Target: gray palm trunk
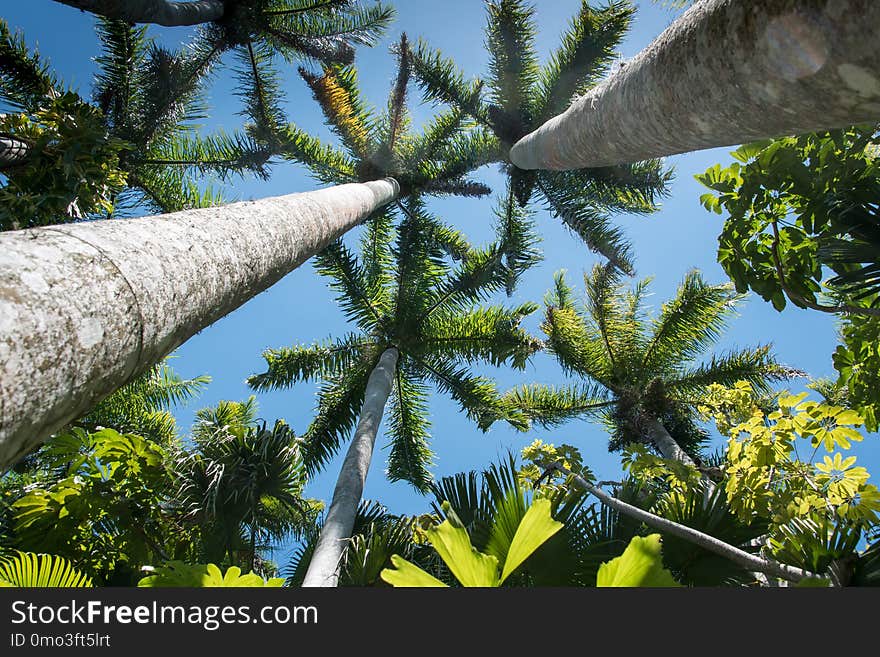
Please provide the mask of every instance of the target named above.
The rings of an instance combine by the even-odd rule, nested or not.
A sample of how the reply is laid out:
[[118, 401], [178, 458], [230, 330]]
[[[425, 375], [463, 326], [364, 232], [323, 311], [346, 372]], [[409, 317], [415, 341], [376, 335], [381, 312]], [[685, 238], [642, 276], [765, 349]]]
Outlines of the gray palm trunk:
[[118, 19], [133, 23], [155, 24], [170, 27], [195, 25], [220, 20], [224, 13], [224, 0], [192, 0], [181, 2], [176, 2], [169, 0], [55, 0], [57, 2], [113, 19]]
[[642, 419], [642, 426], [647, 436], [656, 446], [664, 458], [677, 461], [684, 464], [696, 468], [696, 464], [690, 456], [683, 450], [669, 433], [660, 421], [652, 417], [647, 417]]
[[26, 161], [30, 152], [30, 145], [26, 142], [11, 135], [7, 134], [0, 134], [0, 170], [20, 165]]
[[515, 145], [509, 159], [519, 168], [560, 170], [610, 166], [709, 148], [734, 145], [762, 139], [831, 129], [880, 119], [880, 1], [870, 0], [706, 0], [693, 6], [640, 54], [610, 78]]
[[98, 402], [160, 360], [186, 340], [263, 291], [396, 197], [400, 187], [393, 178], [366, 183], [342, 185], [312, 192], [128, 220], [105, 220], [0, 233], [0, 470], [40, 444], [50, 434], [91, 409]]
[[368, 379], [364, 401], [354, 438], [344, 460], [335, 488], [331, 504], [303, 583], [303, 587], [335, 587], [338, 583], [340, 563], [346, 541], [351, 537], [357, 511], [372, 458], [373, 449], [385, 406], [391, 392], [399, 354], [397, 348], [390, 348], [385, 351]]

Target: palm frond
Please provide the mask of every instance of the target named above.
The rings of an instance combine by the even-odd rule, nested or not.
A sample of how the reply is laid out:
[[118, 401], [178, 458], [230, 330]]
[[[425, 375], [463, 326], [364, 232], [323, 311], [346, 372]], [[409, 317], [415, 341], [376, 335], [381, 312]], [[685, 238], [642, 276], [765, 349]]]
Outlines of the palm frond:
[[635, 9], [630, 3], [619, 0], [612, 0], [606, 7], [593, 8], [587, 0], [582, 0], [580, 9], [561, 38], [561, 46], [553, 53], [547, 66], [542, 69], [540, 77], [540, 96], [536, 103], [536, 119], [541, 123], [566, 110], [576, 95], [582, 94], [606, 75], [616, 55], [616, 51], [630, 25]]
[[613, 402], [608, 396], [606, 389], [602, 385], [585, 383], [580, 385], [560, 386], [532, 385], [516, 388], [504, 394], [504, 403], [530, 421], [535, 422], [546, 428], [554, 428], [560, 426], [573, 419], [591, 418], [606, 413]]
[[333, 243], [316, 256], [316, 268], [318, 273], [331, 279], [330, 287], [337, 291], [337, 300], [348, 319], [354, 322], [363, 330], [368, 332], [383, 324], [384, 317], [389, 301], [384, 287], [367, 288], [367, 278], [363, 267], [341, 240]]
[[727, 387], [732, 387], [739, 381], [748, 381], [760, 393], [770, 393], [770, 383], [807, 375], [802, 372], [779, 364], [772, 355], [770, 346], [760, 346], [713, 356], [710, 361], [692, 368], [684, 368], [677, 376], [665, 383], [667, 390], [684, 399], [697, 400], [705, 392], [705, 388], [714, 383]]
[[426, 378], [432, 381], [440, 391], [448, 395], [457, 402], [462, 410], [483, 431], [487, 431], [495, 421], [506, 419], [505, 407], [494, 382], [487, 378], [473, 375], [465, 368], [457, 367], [450, 363], [436, 358], [422, 358], [413, 356], [425, 373]]
[[250, 120], [249, 132], [261, 142], [271, 145], [277, 145], [278, 134], [287, 121], [281, 106], [283, 99], [280, 78], [273, 64], [275, 53], [265, 42], [260, 41], [256, 43], [248, 42], [245, 48], [236, 49], [237, 64], [234, 71], [238, 83], [236, 93], [245, 102], [242, 114]]
[[146, 26], [134, 27], [122, 21], [99, 18], [96, 27], [102, 50], [96, 61], [98, 68], [94, 81], [92, 97], [117, 132], [127, 137], [134, 134], [138, 120], [142, 113], [140, 88], [144, 83], [145, 63], [152, 41], [148, 38]]
[[262, 354], [268, 368], [266, 372], [248, 378], [247, 383], [253, 390], [263, 392], [289, 388], [298, 382], [328, 377], [339, 371], [343, 371], [351, 367], [372, 351], [374, 345], [359, 334], [349, 334], [341, 338], [332, 338], [320, 343], [307, 347], [296, 347], [268, 350]]
[[56, 587], [93, 587], [92, 581], [89, 577], [75, 569], [72, 563], [62, 557], [46, 554], [38, 554], [19, 551], [0, 560], [0, 586], [36, 588]]
[[[502, 140], [513, 143], [524, 135], [534, 118], [534, 89], [538, 79], [539, 69], [535, 47], [536, 30], [533, 6], [522, 0], [496, 0], [488, 4], [487, 44], [490, 70], [489, 84], [493, 103], [514, 124], [510, 130], [500, 130]], [[495, 124], [496, 132], [500, 127], [496, 118]]]
[[429, 432], [428, 407], [427, 403], [428, 391], [425, 385], [408, 377], [398, 368], [396, 373], [393, 392], [388, 413], [389, 424], [388, 431], [391, 442], [391, 452], [389, 457], [387, 473], [391, 481], [407, 481], [422, 493], [428, 491], [433, 480], [431, 472], [433, 454], [428, 446]]
[[466, 82], [463, 74], [452, 59], [446, 57], [438, 50], [433, 50], [421, 39], [413, 52], [413, 69], [423, 93], [423, 102], [445, 103], [473, 117], [486, 127], [490, 126], [488, 111], [482, 100], [482, 83], [478, 81]]
[[349, 152], [363, 159], [368, 158], [371, 150], [371, 127], [374, 121], [370, 111], [361, 100], [357, 87], [357, 74], [353, 67], [325, 67], [322, 76], [317, 76], [302, 68], [298, 69], [300, 74], [312, 91], [333, 131], [338, 135]]
[[677, 289], [676, 296], [662, 306], [660, 314], [653, 322], [652, 337], [644, 354], [643, 365], [658, 371], [676, 364], [689, 362], [717, 341], [726, 324], [726, 320], [735, 312], [737, 304], [744, 299], [744, 295], [737, 295], [730, 284], [711, 285], [704, 281], [699, 272], [690, 271]]
[[329, 145], [322, 144], [319, 139], [309, 135], [290, 123], [278, 136], [280, 153], [286, 158], [300, 162], [306, 165], [315, 178], [324, 183], [337, 184], [343, 184], [357, 181], [357, 175], [355, 163], [344, 153]]
[[242, 134], [227, 134], [222, 131], [209, 135], [177, 135], [151, 148], [144, 158], [139, 161], [139, 166], [176, 168], [186, 175], [200, 175], [215, 174], [222, 180], [234, 175], [241, 175], [248, 172], [264, 180], [269, 178], [268, 163], [272, 155], [271, 149]]
[[48, 98], [54, 97], [61, 94], [60, 82], [50, 70], [48, 65], [36, 51], [31, 52], [25, 42], [23, 35], [11, 33], [7, 22], [0, 18], [0, 101], [20, 110], [34, 111]]

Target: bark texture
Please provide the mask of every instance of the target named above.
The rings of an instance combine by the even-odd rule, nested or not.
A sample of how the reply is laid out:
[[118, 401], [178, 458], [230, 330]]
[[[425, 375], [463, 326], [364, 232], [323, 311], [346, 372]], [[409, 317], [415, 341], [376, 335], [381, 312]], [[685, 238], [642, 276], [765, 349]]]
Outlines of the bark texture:
[[570, 108], [518, 142], [510, 151], [510, 159], [518, 168], [559, 170], [610, 166], [714, 147], [736, 145], [761, 139], [830, 129], [880, 119], [880, 3], [876, 0], [706, 0], [693, 6], [641, 53], [600, 86], [573, 103]]
[[306, 193], [131, 220], [109, 220], [0, 233], [0, 468], [8, 465], [200, 331], [266, 289], [399, 194], [399, 185], [392, 179], [361, 184], [349, 184]]
[[30, 144], [7, 134], [0, 134], [0, 169], [12, 167], [22, 164], [27, 160], [30, 152]]
[[174, 2], [170, 0], [56, 0], [57, 2], [113, 19], [119, 19], [132, 23], [154, 24], [171, 27], [195, 25], [220, 20], [224, 13], [224, 0], [191, 0], [183, 2]]
[[340, 561], [347, 541], [351, 536], [357, 511], [372, 458], [372, 453], [386, 403], [391, 392], [399, 354], [398, 349], [390, 348], [384, 352], [367, 382], [364, 402], [354, 438], [344, 460], [335, 488], [331, 504], [303, 583], [303, 587], [335, 587], [338, 581]]

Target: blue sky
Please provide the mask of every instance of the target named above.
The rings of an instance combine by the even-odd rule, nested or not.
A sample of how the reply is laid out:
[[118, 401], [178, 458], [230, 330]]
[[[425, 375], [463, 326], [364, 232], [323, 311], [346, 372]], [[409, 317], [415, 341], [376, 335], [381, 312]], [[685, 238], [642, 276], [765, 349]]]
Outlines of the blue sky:
[[[251, 394], [244, 382], [246, 376], [263, 370], [262, 350], [310, 342], [349, 330], [324, 280], [307, 264], [227, 317], [200, 333], [179, 349], [172, 366], [183, 376], [210, 374], [214, 380], [200, 400], [176, 413], [182, 427], [188, 426], [196, 409], [224, 399], [243, 400]], [[697, 199], [705, 191], [692, 177], [718, 162], [728, 162], [727, 148], [668, 158], [678, 174], [661, 212], [647, 217], [618, 217], [634, 246], [639, 277], [653, 277], [651, 304], [657, 307], [672, 294], [687, 271], [697, 267], [711, 283], [727, 280], [714, 258], [722, 217], [704, 212]], [[387, 48], [405, 31], [412, 39], [423, 37], [457, 61], [469, 76], [485, 73], [487, 57], [483, 46], [484, 8], [480, 0], [398, 0], [398, 20], [378, 47], [358, 51], [358, 65], [366, 99], [382, 107], [395, 74], [395, 63]], [[577, 421], [552, 432], [537, 430], [525, 436], [499, 425], [485, 435], [479, 433], [447, 398], [437, 394], [430, 405], [436, 477], [481, 467], [535, 440], [578, 445], [591, 468], [603, 479], [615, 478], [620, 472], [619, 457], [607, 454], [607, 439], [600, 427]], [[780, 314], [756, 297], [742, 307], [717, 349], [772, 343], [779, 360], [818, 377], [834, 375], [830, 356], [837, 341], [834, 317], [791, 308]], [[97, 49], [92, 16], [48, 0], [5, 3], [0, 14], [48, 59], [66, 83], [88, 96]], [[543, 239], [544, 263], [530, 271], [510, 302], [540, 301], [550, 286], [554, 272], [564, 268], [580, 290], [580, 275], [598, 260], [544, 211], [536, 216]], [[380, 434], [364, 497], [381, 501], [396, 513], [423, 513], [429, 504], [404, 483], [391, 484], [385, 479], [386, 441]], [[318, 188], [298, 164], [280, 162], [268, 182], [251, 179], [233, 181], [226, 187], [229, 197], [246, 200]], [[475, 244], [490, 240], [494, 200], [458, 200], [431, 201], [431, 210], [463, 230]], [[298, 433], [304, 431], [312, 417], [316, 386], [304, 384], [289, 391], [258, 395], [261, 414], [268, 422], [284, 417]], [[290, 65], [285, 72], [288, 116], [304, 129], [329, 140], [333, 138], [321, 122], [319, 109]], [[622, 47], [621, 58], [635, 56], [674, 19], [675, 13], [642, 0], [632, 31]], [[548, 56], [581, 0], [555, 0], [538, 3], [538, 48], [543, 59]], [[205, 128], [233, 130], [242, 125], [229, 67], [217, 72], [211, 96], [212, 115]], [[525, 372], [494, 371], [502, 389], [519, 383], [562, 381], [560, 369], [547, 357], [539, 354]], [[308, 486], [308, 495], [329, 500], [342, 455]], [[854, 451], [869, 471], [880, 470], [880, 438], [873, 434]], [[187, 30], [155, 29], [155, 34], [171, 47], [186, 40]], [[503, 191], [502, 177], [489, 167], [479, 174], [498, 192]], [[415, 107], [415, 121], [420, 124], [432, 114], [429, 106]], [[539, 335], [537, 313], [526, 326]], [[413, 88], [411, 102], [415, 106], [421, 95]], [[283, 565], [286, 550], [276, 556]]]

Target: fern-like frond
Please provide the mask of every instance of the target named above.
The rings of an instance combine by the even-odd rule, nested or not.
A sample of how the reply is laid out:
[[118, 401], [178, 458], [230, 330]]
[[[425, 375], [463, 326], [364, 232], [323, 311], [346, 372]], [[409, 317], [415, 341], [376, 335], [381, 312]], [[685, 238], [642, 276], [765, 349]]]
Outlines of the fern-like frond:
[[506, 393], [503, 398], [505, 403], [513, 410], [521, 414], [531, 422], [535, 422], [546, 428], [555, 428], [573, 419], [594, 418], [607, 412], [614, 403], [609, 397], [607, 389], [598, 384], [582, 384], [580, 385], [558, 386], [533, 385], [516, 388]]
[[325, 67], [323, 75], [317, 76], [303, 68], [298, 69], [300, 74], [312, 91], [324, 114], [325, 118], [350, 152], [360, 158], [368, 158], [371, 150], [371, 130], [374, 120], [370, 111], [361, 100], [357, 87], [357, 74], [353, 67]]
[[433, 454], [428, 445], [430, 423], [428, 419], [428, 388], [421, 383], [408, 377], [398, 368], [388, 411], [388, 432], [391, 443], [387, 474], [391, 481], [407, 481], [422, 493], [429, 489], [433, 479], [431, 472]]
[[488, 110], [482, 99], [482, 85], [480, 81], [467, 82], [463, 74], [452, 59], [445, 57], [440, 50], [432, 50], [424, 41], [420, 40], [413, 52], [413, 69], [423, 93], [423, 101], [428, 102], [448, 104], [473, 117], [486, 127], [490, 126]]
[[21, 33], [13, 34], [5, 20], [0, 19], [0, 101], [20, 110], [33, 111], [40, 107], [46, 99], [58, 96], [62, 91], [59, 81], [51, 71], [48, 64], [40, 57], [39, 53], [28, 48]]
[[357, 181], [356, 165], [346, 154], [329, 145], [325, 145], [318, 139], [309, 135], [290, 123], [279, 135], [279, 150], [283, 157], [299, 162], [308, 167], [313, 176], [321, 182], [335, 184], [343, 184]]
[[535, 88], [539, 74], [539, 69], [535, 47], [536, 30], [535, 21], [535, 8], [524, 0], [496, 0], [488, 3], [487, 45], [489, 53], [489, 64], [490, 74], [488, 82], [492, 92], [492, 102], [509, 117], [519, 123], [519, 130], [514, 130], [509, 136], [513, 141], [524, 136], [526, 128], [532, 124], [534, 116]]

